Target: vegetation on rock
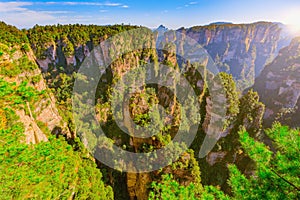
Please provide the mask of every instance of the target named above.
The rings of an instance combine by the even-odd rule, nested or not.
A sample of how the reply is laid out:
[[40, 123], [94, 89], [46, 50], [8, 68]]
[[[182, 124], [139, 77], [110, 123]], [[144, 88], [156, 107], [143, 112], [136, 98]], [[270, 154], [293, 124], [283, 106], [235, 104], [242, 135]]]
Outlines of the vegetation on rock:
[[[92, 124], [84, 123], [79, 124], [79, 128], [75, 129], [72, 111], [72, 92], [75, 78], [85, 82], [89, 78], [77, 73], [78, 68], [85, 58], [98, 44], [111, 36], [138, 27], [119, 25], [110, 26], [82, 25], [68, 25], [36, 26], [28, 30], [19, 30], [0, 21], [0, 199], [7, 199], [170, 199], [299, 199], [300, 176], [299, 172], [300, 138], [299, 131], [275, 122], [271, 129], [264, 130], [262, 126], [265, 107], [257, 93], [251, 90], [241, 96], [234, 80], [244, 80], [253, 77], [255, 70], [245, 66], [241, 69], [237, 69], [238, 61], [233, 59], [218, 67], [223, 70], [218, 76], [225, 91], [225, 100], [226, 116], [218, 142], [205, 159], [196, 158], [206, 135], [207, 123], [214, 114], [211, 108], [211, 95], [208, 86], [208, 73], [204, 65], [200, 67], [201, 72], [197, 72], [196, 68], [200, 63], [179, 63], [175, 54], [178, 43], [167, 42], [164, 52], [156, 52], [154, 36], [151, 31], [145, 28], [141, 29], [134, 38], [143, 37], [147, 43], [142, 40], [132, 40], [129, 44], [123, 41], [131, 37], [127, 33], [118, 38], [118, 42], [113, 42], [107, 52], [108, 59], [114, 58], [121, 49], [130, 49], [131, 45], [144, 48], [128, 52], [115, 60], [105, 71], [99, 82], [95, 98], [95, 106], [96, 116], [107, 136], [106, 141], [112, 142], [102, 144], [100, 138], [93, 140], [92, 130], [98, 128]], [[90, 136], [85, 142], [92, 142], [96, 150], [102, 148], [110, 150], [109, 144], [113, 143], [124, 150], [137, 153], [147, 153], [164, 147], [174, 138], [180, 126], [187, 132], [192, 128], [197, 130], [196, 139], [186, 152], [181, 152], [185, 145], [178, 143], [172, 144], [166, 154], [153, 156], [161, 156], [159, 162], [166, 159], [169, 165], [158, 170], [147, 173], [134, 174], [122, 172], [112, 169], [97, 161], [76, 136], [78, 130]], [[171, 69], [180, 70], [194, 90], [197, 99], [185, 98], [181, 103], [173, 93], [172, 89], [176, 89], [175, 81], [171, 81], [175, 87], [167, 88], [157, 84], [145, 84], [146, 76], [145, 64], [155, 63], [155, 71], [161, 66], [158, 61]], [[144, 83], [129, 97], [129, 112], [132, 119], [140, 128], [150, 128], [154, 136], [147, 138], [135, 138], [124, 133], [116, 122], [116, 116], [122, 116], [121, 109], [112, 111], [113, 101], [122, 99], [121, 89], [112, 87], [132, 68], [136, 72], [128, 75], [128, 83], [121, 85], [126, 92], [130, 93], [135, 83]], [[37, 120], [37, 116], [44, 106], [40, 101], [47, 101], [51, 104], [50, 92], [54, 94], [57, 103], [53, 107], [58, 110], [60, 124], [65, 124], [72, 135], [63, 134], [60, 128], [49, 130], [49, 124]], [[201, 33], [205, 28], [209, 32], [237, 29], [244, 33], [249, 33], [259, 28], [266, 31], [274, 30], [277, 38], [278, 27], [270, 23], [258, 23], [247, 26], [227, 24], [191, 28], [186, 32]], [[239, 42], [226, 43], [209, 43], [206, 47], [220, 64], [224, 55]], [[26, 136], [38, 137], [35, 131], [28, 132], [35, 124], [42, 134], [47, 136], [46, 140], [38, 141], [34, 144], [26, 142]], [[257, 47], [253, 44], [245, 43], [245, 50], [251, 54], [251, 59], [256, 59], [257, 51], [262, 51], [263, 47]], [[42, 77], [34, 60], [38, 61], [47, 61]], [[24, 116], [30, 118], [30, 122], [26, 124], [20, 117], [20, 112], [25, 112]], [[172, 154], [181, 153], [176, 163], [171, 161]], [[191, 127], [187, 120], [200, 123], [198, 127]], [[164, 108], [165, 118], [161, 117], [158, 107]], [[297, 70], [297, 65], [290, 65], [287, 70]], [[298, 61], [299, 56], [295, 55], [288, 60]], [[169, 79], [173, 80], [175, 75], [168, 73]], [[155, 72], [156, 79], [163, 75]], [[75, 98], [85, 98], [85, 93]], [[182, 107], [188, 107], [187, 112], [183, 112]], [[128, 126], [131, 132], [137, 131]], [[173, 31], [168, 33], [174, 37]], [[288, 54], [286, 49], [281, 52]], [[44, 80], [47, 85], [42, 87]], [[78, 117], [84, 117], [84, 112]], [[124, 163], [115, 163], [119, 166]]]

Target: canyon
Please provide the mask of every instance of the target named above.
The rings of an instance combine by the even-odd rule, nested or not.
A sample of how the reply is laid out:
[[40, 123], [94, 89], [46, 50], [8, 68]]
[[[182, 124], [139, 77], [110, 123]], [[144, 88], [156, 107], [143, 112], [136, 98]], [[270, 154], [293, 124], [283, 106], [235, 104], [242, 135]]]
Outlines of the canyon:
[[[155, 30], [142, 27], [117, 25], [104, 27], [92, 25], [72, 25], [36, 26], [22, 32], [3, 23], [2, 26], [26, 38], [24, 44], [31, 46], [26, 48], [13, 44], [0, 42], [1, 57], [0, 63], [1, 69], [7, 69], [24, 57], [32, 63], [35, 69], [9, 76], [5, 70], [1, 71], [1, 78], [8, 82], [20, 83], [25, 80], [38, 91], [46, 91], [45, 95], [36, 102], [16, 112], [25, 127], [25, 142], [34, 144], [49, 140], [41, 129], [46, 126], [54, 136], [62, 135], [71, 144], [80, 132], [88, 132], [94, 127], [82, 123], [80, 127], [73, 127], [74, 121], [71, 108], [72, 100], [71, 96], [74, 77], [86, 59], [93, 55], [98, 46], [111, 37], [120, 34], [118, 41], [112, 41], [101, 47], [101, 55], [109, 64], [99, 82], [95, 98], [95, 108], [98, 119], [106, 132], [107, 137], [119, 147], [131, 152], [139, 153], [161, 148], [174, 137], [184, 117], [180, 116], [180, 103], [172, 92], [165, 87], [157, 85], [143, 86], [140, 91], [134, 94], [129, 108], [130, 116], [137, 124], [144, 125], [152, 121], [149, 112], [155, 103], [163, 107], [168, 112], [168, 122], [158, 135], [148, 138], [135, 138], [124, 134], [112, 117], [110, 96], [111, 86], [130, 70], [143, 69], [143, 65], [154, 63], [159, 70], [163, 65], [181, 71], [188, 81], [193, 87], [199, 102], [190, 103], [188, 98], [184, 103], [189, 103], [191, 111], [187, 118], [200, 120], [195, 139], [190, 148], [175, 162], [161, 169], [146, 173], [126, 173], [111, 168], [96, 160], [97, 166], [102, 171], [104, 183], [113, 187], [115, 199], [147, 199], [149, 192], [149, 185], [154, 181], [162, 181], [163, 174], [171, 174], [182, 185], [187, 186], [191, 183], [198, 185], [214, 185], [219, 187], [226, 193], [230, 194], [230, 188], [227, 182], [229, 175], [228, 164], [235, 164], [241, 172], [247, 176], [252, 175], [256, 165], [242, 150], [238, 133], [242, 125], [253, 138], [259, 139], [262, 134], [262, 128], [271, 126], [274, 119], [295, 127], [299, 126], [300, 90], [299, 76], [300, 62], [300, 38], [293, 39], [291, 35], [287, 34], [284, 26], [277, 23], [259, 22], [251, 24], [232, 24], [224, 23], [171, 30], [162, 26]], [[225, 124], [215, 146], [205, 158], [197, 158], [198, 153], [206, 135], [209, 124], [218, 113], [213, 108], [213, 99], [225, 99]], [[224, 87], [224, 94], [215, 94], [208, 87], [212, 75], [207, 66], [211, 59], [219, 72], [220, 83], [214, 87]], [[193, 63], [193, 56], [197, 55], [189, 42], [197, 42], [209, 57], [197, 64]], [[129, 78], [135, 82], [146, 79], [143, 73]], [[118, 57], [119, 49], [131, 49], [132, 45], [136, 49]], [[109, 145], [96, 143], [94, 147], [110, 150]], [[199, 103], [200, 113], [194, 112], [196, 103]], [[124, 126], [134, 132], [133, 128], [125, 121]], [[88, 146], [90, 141], [86, 140], [82, 143]], [[170, 79], [170, 85], [176, 83]], [[191, 130], [188, 125], [185, 130]]]

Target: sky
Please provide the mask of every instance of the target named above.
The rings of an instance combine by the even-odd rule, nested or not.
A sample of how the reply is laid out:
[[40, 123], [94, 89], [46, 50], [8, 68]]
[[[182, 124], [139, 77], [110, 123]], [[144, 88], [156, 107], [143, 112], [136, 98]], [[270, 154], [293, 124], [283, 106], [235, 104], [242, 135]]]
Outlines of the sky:
[[146, 0], [112, 0], [108, 1], [96, 0], [81, 1], [77, 0], [57, 1], [53, 0], [23, 1], [14, 1], [0, 0], [0, 20], [20, 28], [29, 28], [37, 24], [41, 25], [52, 24], [72, 24], [76, 23], [83, 24], [96, 24], [100, 25], [115, 24], [126, 24], [146, 26], [150, 28], [154, 28], [162, 24], [169, 28], [176, 29], [182, 27], [190, 27], [198, 25], [205, 25], [214, 22], [219, 22], [248, 23], [259, 21], [281, 22], [287, 24], [291, 24], [300, 29], [300, 0]]

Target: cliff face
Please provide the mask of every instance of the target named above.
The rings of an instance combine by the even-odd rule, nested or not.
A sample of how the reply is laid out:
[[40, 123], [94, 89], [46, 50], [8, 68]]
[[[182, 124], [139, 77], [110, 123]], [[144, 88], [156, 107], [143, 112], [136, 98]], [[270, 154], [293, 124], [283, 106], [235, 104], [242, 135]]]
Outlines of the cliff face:
[[[133, 69], [142, 70], [128, 78], [133, 82], [138, 83], [146, 80], [141, 65], [149, 63], [160, 63], [176, 69], [180, 67], [188, 83], [181, 83], [192, 85], [200, 103], [200, 113], [196, 112], [194, 100], [185, 99], [190, 111], [186, 117], [193, 119], [201, 119], [197, 134], [191, 149], [198, 153], [213, 117], [217, 115], [213, 109], [213, 97], [223, 101], [225, 96], [214, 93], [207, 87], [210, 76], [205, 67], [200, 67], [200, 74], [190, 61], [201, 52], [195, 52], [196, 48], [190, 48], [194, 44], [184, 45], [190, 37], [198, 42], [207, 50], [218, 65], [219, 69], [232, 74], [242, 88], [251, 84], [263, 67], [286, 41], [282, 37], [281, 27], [271, 23], [258, 23], [247, 25], [220, 24], [178, 30], [183, 34], [177, 34], [162, 27], [155, 36], [149, 29], [140, 29], [133, 38], [125, 34], [102, 49], [101, 54], [106, 61], [114, 60], [100, 81], [96, 96], [97, 100], [96, 107], [97, 116], [107, 136], [118, 146], [124, 150], [137, 153], [154, 151], [166, 145], [178, 131], [178, 126], [184, 119], [180, 110], [180, 103], [168, 88], [159, 85], [141, 86], [139, 91], [134, 93], [130, 99], [129, 113], [132, 120], [140, 126], [146, 126], [152, 119], [149, 113], [154, 104], [160, 104], [167, 112], [166, 120], [154, 116], [160, 123], [152, 129], [161, 131], [154, 136], [146, 138], [131, 137], [124, 133], [118, 126], [113, 118], [109, 100], [113, 84], [119, 81], [122, 76]], [[20, 85], [25, 80], [38, 91], [45, 91], [43, 96], [35, 101], [25, 103], [16, 112], [24, 126], [27, 143], [36, 143], [47, 140], [45, 126], [54, 134], [70, 134], [66, 125], [72, 125], [72, 120], [68, 121], [69, 124], [63, 124], [62, 115], [57, 112], [62, 109], [66, 114], [70, 114], [68, 109], [72, 86], [68, 78], [72, 72], [77, 71], [83, 61], [99, 43], [110, 36], [137, 27], [102, 27], [71, 25], [67, 26], [36, 27], [27, 32], [30, 44], [23, 33], [16, 29], [7, 35], [16, 33], [23, 36], [22, 42], [15, 44], [2, 39], [8, 33], [0, 34], [0, 79]], [[232, 77], [225, 73], [221, 73], [222, 82], [215, 85], [217, 89], [223, 86], [225, 88], [226, 102], [222, 107], [226, 107], [227, 111], [225, 117], [226, 125], [219, 136], [219, 140], [213, 149], [205, 158], [196, 160], [192, 150], [183, 153], [177, 161], [160, 170], [147, 173], [126, 173], [111, 169], [98, 162], [98, 166], [105, 172], [104, 176], [107, 183], [113, 186], [115, 193], [115, 199], [148, 199], [149, 186], [152, 181], [161, 181], [162, 174], [172, 174], [184, 187], [191, 183], [200, 184], [200, 164], [202, 173], [202, 183], [218, 185], [225, 191], [231, 192], [227, 185], [228, 175], [228, 164], [234, 163], [247, 175], [251, 174], [254, 166], [250, 159], [243, 153], [237, 132], [242, 124], [252, 137], [259, 135], [265, 106], [260, 102], [257, 93], [250, 91], [240, 99]], [[300, 38], [292, 41], [290, 45], [280, 51], [278, 57], [262, 71], [253, 87], [261, 94], [261, 99], [267, 106], [266, 119], [270, 121], [274, 119], [282, 120], [284, 117], [286, 123], [299, 124], [300, 90], [299, 76], [300, 64]], [[123, 125], [134, 135], [138, 134], [127, 117]], [[113, 60], [120, 50], [130, 49], [133, 45], [139, 49], [131, 51]], [[54, 87], [56, 96], [52, 95], [47, 86], [55, 82], [56, 78], [62, 80]], [[162, 73], [156, 78], [163, 79], [168, 76], [168, 83], [175, 85], [174, 77]], [[46, 83], [34, 61], [38, 63], [49, 79]], [[182, 63], [182, 58], [176, 56], [176, 52], [192, 59]], [[169, 156], [159, 155], [159, 163]], [[201, 64], [206, 66], [209, 61], [205, 58]], [[81, 126], [88, 132], [93, 127]], [[172, 153], [177, 151], [175, 146], [169, 151]], [[155, 45], [162, 49], [156, 53]], [[123, 87], [130, 87], [129, 83]], [[59, 102], [57, 106], [55, 96]], [[96, 148], [103, 148], [99, 144]], [[251, 80], [243, 84], [247, 79]], [[186, 125], [187, 130], [191, 127]]]
[[[130, 113], [131, 117], [138, 125], [149, 122], [149, 109], [152, 105], [150, 99], [156, 101], [168, 111], [167, 126], [163, 131], [159, 132], [160, 136], [143, 139], [130, 137], [122, 132], [113, 119], [110, 110], [109, 94], [112, 84], [117, 82], [125, 73], [146, 63], [157, 62], [175, 68], [181, 67], [189, 83], [193, 85], [201, 106], [201, 117], [202, 123], [199, 128], [196, 140], [193, 149], [198, 153], [206, 133], [207, 126], [215, 114], [212, 110], [212, 99], [206, 87], [206, 67], [200, 67], [201, 73], [197, 72], [186, 59], [184, 64], [182, 58], [176, 56], [176, 52], [186, 57], [192, 61], [199, 59], [194, 57], [203, 53], [196, 48], [192, 48], [193, 43], [189, 43], [188, 38], [192, 38], [201, 44], [212, 55], [213, 59], [219, 57], [219, 63], [226, 62], [233, 66], [224, 71], [231, 73], [241, 81], [252, 74], [254, 78], [256, 56], [261, 55], [269, 56], [268, 53], [276, 53], [276, 43], [280, 35], [280, 29], [273, 24], [235, 25], [213, 25], [205, 27], [199, 27], [178, 30], [183, 34], [177, 34], [173, 31], [162, 31], [153, 35], [151, 31], [146, 29], [133, 37], [138, 39], [126, 40], [130, 38], [126, 34], [102, 48], [101, 56], [107, 61], [114, 60], [104, 75], [101, 79], [97, 91], [100, 95], [96, 97], [98, 102], [96, 106], [99, 118], [103, 123], [103, 129], [107, 130], [107, 135], [120, 147], [128, 151], [137, 153], [162, 148], [177, 132], [180, 121], [180, 112], [177, 100], [165, 87], [155, 86], [156, 93], [147, 93], [147, 88], [141, 88], [140, 93], [136, 93], [131, 103]], [[225, 76], [223, 82], [227, 87], [228, 105], [223, 105], [229, 110], [226, 117], [227, 123], [219, 143], [207, 158], [199, 162], [203, 170], [203, 181], [208, 184], [218, 184], [225, 188], [228, 176], [227, 163], [239, 163], [244, 170], [248, 168], [243, 162], [245, 157], [242, 153], [238, 154], [239, 149], [231, 146], [238, 146], [237, 127], [245, 121], [248, 125], [247, 130], [255, 126], [259, 129], [261, 116], [263, 111], [254, 99], [254, 106], [250, 106], [251, 101], [245, 103], [248, 110], [240, 109], [244, 114], [241, 118], [241, 123], [235, 123], [239, 110], [238, 106], [239, 102], [238, 96], [235, 90], [234, 83], [229, 76]], [[35, 28], [27, 33], [39, 64], [43, 71], [54, 76], [47, 80], [51, 83], [56, 76], [60, 76], [57, 72], [69, 74], [77, 70], [83, 61], [101, 41], [105, 40], [109, 29], [93, 38], [91, 33], [85, 38], [85, 31], [79, 31], [78, 27], [74, 26], [66, 34], [63, 27], [51, 27], [59, 29], [53, 32], [54, 37], [43, 40], [43, 36], [35, 38], [33, 32], [44, 31]], [[120, 174], [100, 164], [99, 167], [109, 171], [107, 179], [115, 190], [115, 199], [122, 199], [126, 198], [134, 199], [146, 199], [150, 182], [160, 178], [155, 178], [158, 172], [152, 172], [148, 174]], [[163, 171], [174, 174], [178, 174], [178, 179], [186, 179], [184, 185], [194, 181], [190, 171], [186, 168], [172, 170], [167, 166]], [[113, 60], [115, 54], [132, 46], [139, 47], [138, 50], [131, 51]], [[145, 78], [140, 72], [137, 76], [129, 77], [134, 82], [142, 82]], [[247, 113], [252, 111], [252, 107], [258, 110], [257, 115], [248, 117]], [[123, 123], [127, 129], [135, 134], [133, 128], [126, 124], [126, 119]], [[193, 156], [188, 154], [189, 159], [178, 163], [185, 163], [193, 160]], [[192, 118], [200, 113], [191, 112], [187, 117]], [[205, 58], [201, 64], [205, 66], [209, 62]], [[241, 69], [240, 65], [246, 63], [248, 68]], [[190, 102], [186, 99], [192, 111], [194, 104]], [[251, 52], [251, 48], [260, 50], [256, 53]], [[155, 52], [154, 46], [158, 46], [161, 50]], [[169, 77], [168, 81], [172, 84], [173, 77]], [[222, 94], [214, 98], [223, 99]], [[248, 71], [247, 75], [243, 76], [243, 71]]]
[[[158, 35], [157, 44], [159, 48], [165, 48], [165, 46], [161, 46], [160, 43], [173, 42], [177, 47], [177, 53], [182, 50], [181, 44], [185, 43], [185, 38], [188, 37], [193, 39], [204, 47], [218, 66], [219, 70], [232, 74], [240, 89], [244, 89], [249, 86], [253, 85], [255, 77], [259, 76], [264, 67], [267, 63], [271, 62], [281, 48], [287, 45], [290, 40], [290, 36], [286, 34], [285, 27], [279, 24], [262, 22], [251, 24], [214, 24], [206, 26], [199, 26], [186, 29], [182, 29], [176, 30], [187, 37], [178, 36], [172, 31], [161, 27], [156, 30]], [[33, 49], [37, 55], [37, 62], [44, 71], [51, 70], [55, 68], [63, 67], [66, 71], [70, 73], [77, 70], [85, 58], [89, 55], [91, 50], [100, 42], [106, 39], [110, 35], [102, 35], [92, 39], [94, 34], [90, 34], [89, 36], [77, 42], [72, 38], [61, 35], [55, 39], [49, 39], [43, 43], [32, 44]], [[43, 46], [41, 53], [39, 47]], [[161, 59], [163, 55], [158, 54]]]
[[61, 25], [53, 26], [45, 26], [47, 27], [36, 26], [26, 32], [28, 38], [30, 42], [31, 47], [34, 52], [36, 56], [36, 60], [40, 67], [44, 72], [48, 71], [51, 72], [58, 69], [63, 68], [66, 73], [71, 73], [77, 70], [81, 65], [83, 61], [90, 53], [94, 48], [96, 46], [109, 37], [118, 33], [132, 29], [138, 27], [132, 26], [102, 26], [88, 25], [90, 26], [75, 24], [77, 25], [71, 25], [67, 28]]
[[[199, 26], [186, 29], [182, 28], [177, 31], [196, 41], [204, 47], [216, 63], [220, 71], [223, 71], [232, 74], [240, 89], [244, 89], [249, 86], [253, 85], [255, 77], [259, 75], [263, 69], [266, 63], [270, 62], [276, 55], [279, 49], [286, 45], [290, 37], [283, 32], [284, 27], [278, 25], [278, 24], [262, 22], [251, 24], [243, 24], [239, 25], [231, 24], [224, 24], [218, 25], [214, 24], [206, 26]], [[177, 38], [167, 32], [164, 33], [169, 41], [175, 40], [175, 43], [180, 44], [186, 38]], [[158, 43], [161, 42], [159, 36]], [[159, 32], [160, 36], [163, 33]]]
[[257, 78], [253, 87], [259, 94], [263, 103], [266, 105], [265, 122], [266, 125], [270, 126], [273, 121], [276, 120], [294, 127], [299, 126], [300, 96], [300, 38], [296, 38], [292, 40], [289, 46], [280, 50], [279, 54], [272, 63], [266, 66], [259, 77]]
[[[59, 127], [63, 130], [59, 132], [70, 136], [68, 129], [64, 128], [66, 126], [62, 123], [62, 119], [56, 107], [56, 101], [52, 93], [48, 89], [43, 78], [40, 70], [36, 64], [34, 54], [30, 48], [25, 34], [14, 27], [9, 26], [1, 22], [2, 29], [9, 32], [2, 33], [2, 38], [0, 42], [0, 50], [1, 54], [0, 59], [0, 78], [1, 78], [10, 83], [15, 82], [17, 86], [27, 81], [27, 86], [31, 86], [37, 91], [45, 93], [41, 98], [34, 102], [26, 102], [23, 108], [16, 110], [16, 113], [19, 117], [20, 122], [23, 123], [25, 130], [25, 142], [34, 144], [43, 141], [48, 141], [44, 131], [41, 130], [46, 127], [52, 132]], [[16, 44], [11, 41], [16, 41], [20, 40], [23, 36], [23, 40]]]
[[91, 50], [92, 50], [90, 45], [90, 47], [86, 44], [81, 44], [75, 47], [74, 52], [72, 55], [66, 54], [62, 51], [62, 48], [67, 45], [67, 44], [62, 41], [58, 41], [56, 44], [50, 43], [46, 46], [47, 50], [45, 52], [45, 58], [37, 58], [37, 62], [40, 67], [43, 71], [44, 72], [51, 71], [59, 67], [63, 67], [67, 72], [71, 73], [77, 69], [81, 64], [85, 57], [89, 55]]

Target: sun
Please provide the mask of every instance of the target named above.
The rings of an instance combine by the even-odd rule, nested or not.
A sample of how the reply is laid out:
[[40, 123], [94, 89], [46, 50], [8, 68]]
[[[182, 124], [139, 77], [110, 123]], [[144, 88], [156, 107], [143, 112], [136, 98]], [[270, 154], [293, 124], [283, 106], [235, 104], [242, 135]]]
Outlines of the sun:
[[297, 11], [291, 11], [286, 15], [285, 20], [285, 24], [287, 24], [291, 32], [291, 33], [295, 34], [300, 35], [300, 14], [299, 10]]

